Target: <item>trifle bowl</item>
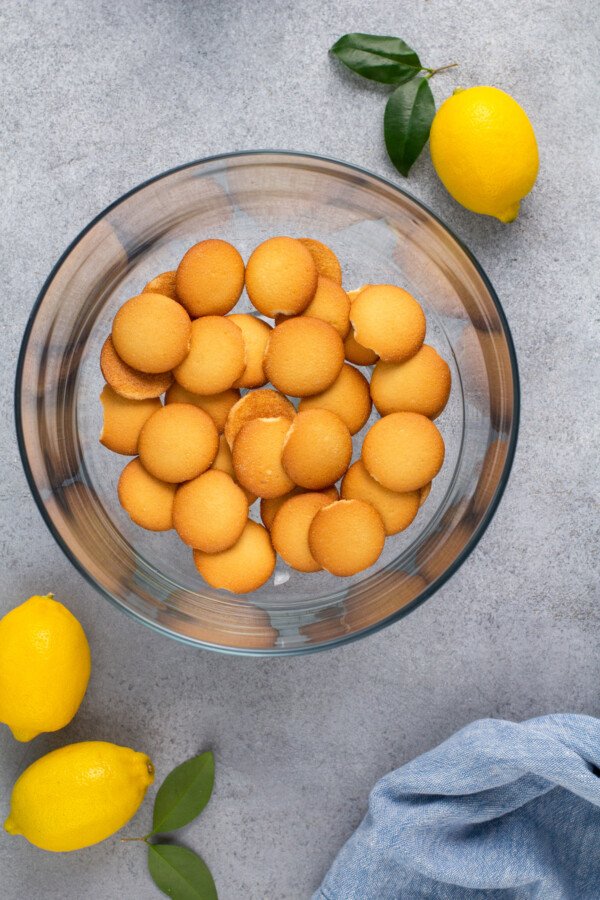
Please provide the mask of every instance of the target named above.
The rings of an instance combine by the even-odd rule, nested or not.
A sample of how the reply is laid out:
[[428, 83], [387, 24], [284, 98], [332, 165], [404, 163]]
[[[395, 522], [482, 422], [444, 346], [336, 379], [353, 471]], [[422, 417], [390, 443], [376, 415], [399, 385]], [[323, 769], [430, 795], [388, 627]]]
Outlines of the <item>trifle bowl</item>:
[[[493, 516], [509, 476], [518, 431], [519, 393], [516, 357], [507, 322], [493, 288], [473, 256], [435, 215], [392, 183], [349, 164], [300, 153], [257, 151], [216, 156], [171, 170], [139, 186], [110, 206], [83, 230], [54, 267], [35, 304], [22, 345], [16, 382], [16, 421], [21, 454], [32, 493], [51, 532], [70, 560], [103, 596], [146, 625], [189, 644], [235, 654], [272, 655], [309, 652], [359, 638], [406, 615], [435, 592], [467, 558]], [[208, 587], [197, 572], [190, 551], [173, 532], [153, 533], [137, 527], [117, 502], [117, 482], [127, 458], [110, 453], [98, 442], [103, 420], [99, 397], [104, 381], [97, 361], [117, 309], [158, 273], [174, 268], [189, 246], [210, 236], [228, 240], [247, 258], [256, 245], [272, 235], [316, 238], [332, 248], [342, 263], [344, 288], [348, 291], [369, 282], [401, 285], [419, 300], [427, 316], [427, 340], [451, 366], [452, 389], [448, 405], [436, 421], [446, 445], [446, 460], [413, 524], [389, 539], [376, 565], [349, 578], [296, 572], [279, 559], [273, 576], [261, 589], [241, 597]], [[370, 420], [352, 442], [356, 460], [365, 433], [379, 415], [374, 409]], [[244, 292], [235, 311], [256, 313]], [[258, 504], [252, 505], [249, 516], [260, 522]]]

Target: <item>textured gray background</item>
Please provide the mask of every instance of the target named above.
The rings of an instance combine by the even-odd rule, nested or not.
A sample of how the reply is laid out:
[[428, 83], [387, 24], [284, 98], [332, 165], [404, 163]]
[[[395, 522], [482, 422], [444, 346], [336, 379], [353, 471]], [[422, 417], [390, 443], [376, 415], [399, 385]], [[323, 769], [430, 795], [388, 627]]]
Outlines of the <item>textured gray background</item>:
[[[266, 2], [262, 0], [35, 0], [2, 0], [0, 7], [2, 118], [2, 371], [0, 457], [2, 609], [36, 592], [52, 590], [75, 610], [90, 637], [95, 665], [90, 690], [71, 728], [22, 746], [0, 728], [0, 814], [6, 814], [11, 783], [26, 762], [67, 741], [96, 737], [133, 745], [152, 754], [159, 773], [209, 744], [217, 753], [217, 790], [204, 816], [184, 836], [212, 866], [222, 900], [306, 899], [364, 812], [369, 788], [378, 776], [425, 750], [476, 717], [526, 717], [555, 710], [600, 714], [597, 551], [598, 409], [591, 375], [598, 356], [598, 303], [591, 268], [598, 258], [597, 12], [586, 0], [487, 0], [477, 3], [455, 0]], [[458, 60], [461, 67], [435, 79], [434, 92], [440, 101], [457, 85], [496, 84], [521, 100], [533, 120], [541, 150], [541, 176], [518, 221], [508, 226], [464, 212], [445, 194], [425, 153], [412, 172], [407, 187], [447, 221], [479, 257], [504, 303], [517, 345], [523, 386], [522, 431], [513, 476], [496, 518], [471, 558], [437, 596], [399, 624], [358, 644], [306, 658], [262, 661], [222, 657], [185, 648], [136, 625], [101, 599], [70, 566], [53, 542], [33, 504], [21, 468], [12, 423], [12, 381], [21, 335], [36, 293], [62, 249], [103, 206], [150, 175], [198, 157], [241, 148], [275, 147], [306, 150], [347, 159], [399, 180], [386, 157], [380, 132], [385, 92], [346, 73], [326, 55], [339, 34], [354, 30], [399, 34], [415, 46], [430, 67]], [[154, 898], [141, 847], [112, 840], [78, 855], [49, 855], [0, 834], [0, 892], [4, 900], [105, 900]], [[142, 833], [151, 816], [148, 802], [127, 833]]]

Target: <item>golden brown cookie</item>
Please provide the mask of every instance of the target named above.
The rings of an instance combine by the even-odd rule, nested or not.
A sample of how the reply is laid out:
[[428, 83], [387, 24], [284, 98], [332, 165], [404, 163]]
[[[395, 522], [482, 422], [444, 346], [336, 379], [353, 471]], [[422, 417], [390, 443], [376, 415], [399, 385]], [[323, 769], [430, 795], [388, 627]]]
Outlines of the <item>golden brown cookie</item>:
[[[219, 438], [219, 448], [211, 468], [224, 472], [230, 476], [237, 484], [231, 451], [224, 435], [222, 433]], [[249, 507], [256, 501], [257, 496], [240, 485], [240, 487], [246, 498]]]
[[324, 493], [308, 492], [290, 498], [285, 501], [277, 513], [270, 531], [274, 549], [290, 567], [302, 572], [318, 572], [322, 567], [313, 557], [309, 548], [308, 537], [309, 529], [316, 514], [323, 507], [331, 503], [328, 497]]
[[357, 460], [348, 470], [342, 482], [341, 489], [341, 495], [343, 499], [356, 499], [363, 500], [371, 504], [380, 515], [384, 524], [386, 535], [391, 535], [401, 532], [409, 526], [417, 515], [420, 504], [421, 491], [415, 491], [400, 493], [392, 491], [384, 487], [370, 476], [361, 460]]
[[432, 482], [428, 483], [419, 490], [420, 499], [419, 506], [423, 506], [427, 499], [431, 491], [432, 486]]
[[345, 340], [344, 345], [345, 358], [352, 363], [363, 366], [370, 366], [375, 364], [379, 358], [375, 352], [363, 346], [356, 341], [352, 327], [349, 333]]
[[303, 311], [314, 295], [317, 285], [317, 269], [310, 251], [298, 240], [288, 237], [274, 237], [263, 242], [253, 251], [247, 263], [245, 280], [248, 296], [257, 310], [267, 317], [274, 317], [278, 314], [297, 315]]
[[287, 493], [294, 487], [294, 483], [283, 468], [281, 459], [284, 440], [291, 423], [285, 416], [275, 418], [256, 418], [246, 423], [237, 434], [232, 451], [235, 474], [240, 485], [260, 497], [273, 498]]
[[330, 486], [342, 476], [348, 467], [352, 454], [352, 440], [347, 427], [340, 417], [326, 409], [312, 409], [299, 413], [290, 426], [285, 439], [282, 456], [283, 467], [293, 483], [314, 491]]
[[372, 405], [369, 384], [364, 376], [359, 371], [349, 364], [345, 363], [336, 379], [331, 386], [321, 393], [302, 399], [299, 405], [299, 412], [309, 409], [327, 409], [335, 414], [344, 421], [352, 435], [360, 431], [369, 418]]
[[139, 456], [144, 467], [158, 479], [171, 483], [179, 483], [196, 477], [210, 467], [216, 456], [219, 441], [217, 429], [209, 415], [197, 407], [187, 404], [174, 403], [160, 409], [149, 418], [142, 429], [139, 440]]
[[380, 361], [376, 365], [371, 378], [371, 395], [378, 410], [382, 416], [394, 412], [407, 411], [420, 413], [434, 420], [442, 412], [449, 398], [451, 386], [451, 375], [448, 365], [431, 346], [424, 344], [415, 355], [403, 362], [395, 363]]
[[372, 286], [369, 284], [364, 284], [358, 288], [347, 291], [347, 295], [352, 303], [360, 293], [366, 288]]
[[340, 263], [334, 252], [326, 245], [316, 239], [306, 238], [297, 239], [309, 250], [317, 269], [318, 274], [332, 280], [341, 286], [342, 283], [342, 271]]
[[191, 323], [188, 314], [178, 302], [161, 294], [143, 293], [126, 301], [116, 314], [112, 328], [112, 339], [116, 352], [121, 359], [136, 370], [152, 374], [168, 372], [180, 363], [186, 356], [190, 347]]
[[267, 377], [278, 390], [295, 397], [302, 397], [319, 393], [329, 387], [338, 376], [344, 361], [344, 348], [340, 336], [332, 326], [316, 318], [300, 316], [283, 322], [275, 327], [270, 336], [264, 361], [264, 367]]
[[[356, 365], [369, 366], [377, 362], [378, 358], [377, 354], [373, 351], [359, 344], [355, 338], [353, 329], [350, 325], [349, 331], [344, 342], [345, 358], [350, 362]], [[352, 303], [362, 290], [370, 285], [362, 285], [361, 287], [348, 291], [347, 295], [351, 303]]]
[[217, 394], [209, 395], [194, 394], [175, 382], [166, 393], [165, 404], [178, 403], [186, 403], [194, 405], [208, 413], [213, 420], [219, 433], [223, 432], [227, 418], [232, 407], [240, 398], [240, 392], [236, 389], [229, 389]]
[[246, 524], [248, 516], [248, 505], [244, 493], [229, 475], [216, 469], [210, 469], [196, 478], [181, 485], [177, 490], [173, 507], [173, 524], [182, 541], [193, 548], [209, 553], [220, 552], [227, 549], [237, 542]]
[[158, 410], [162, 409], [162, 404], [159, 398], [153, 398], [145, 400], [132, 400], [124, 398], [115, 392], [109, 385], [105, 385], [100, 395], [100, 400], [103, 407], [103, 425], [99, 440], [106, 447], [114, 452], [124, 455], [137, 455], [140, 433], [147, 420]]
[[100, 367], [105, 380], [113, 389], [117, 393], [127, 399], [138, 400], [149, 399], [158, 397], [166, 391], [174, 380], [171, 372], [152, 374], [140, 372], [127, 365], [117, 354], [110, 334], [102, 347], [100, 358]]
[[296, 411], [292, 403], [279, 392], [269, 389], [259, 389], [244, 395], [230, 410], [225, 426], [224, 432], [229, 445], [232, 449], [237, 434], [243, 425], [255, 418], [275, 418], [283, 416], [291, 421], [296, 416]]
[[369, 474], [378, 482], [391, 490], [401, 492], [418, 490], [423, 487], [437, 475], [444, 461], [445, 449], [441, 434], [431, 420], [420, 414], [409, 412], [391, 413], [377, 421], [369, 430], [364, 439], [362, 450], [362, 460]]
[[246, 314], [232, 314], [228, 318], [240, 328], [243, 336], [245, 351], [245, 368], [241, 376], [235, 383], [235, 388], [255, 388], [264, 385], [267, 380], [263, 367], [263, 360], [272, 327], [254, 315]]
[[[329, 323], [339, 334], [343, 341], [350, 331], [350, 301], [348, 296], [341, 285], [328, 278], [319, 276], [315, 295], [301, 315], [313, 317]], [[292, 317], [279, 314], [276, 318], [276, 325]]]
[[160, 274], [148, 282], [143, 289], [142, 293], [155, 293], [164, 295], [174, 300], [178, 300], [176, 289], [176, 270], [171, 270]]
[[189, 391], [199, 394], [208, 395], [220, 393], [229, 389], [242, 374], [245, 368], [245, 355], [244, 340], [240, 328], [227, 317], [209, 315], [193, 321], [191, 328], [191, 342], [189, 352], [183, 362], [174, 369], [174, 375], [177, 382]]
[[121, 473], [118, 484], [118, 496], [120, 504], [129, 515], [133, 522], [143, 528], [152, 531], [166, 531], [173, 528], [173, 504], [177, 485], [167, 483], [157, 479], [145, 470], [140, 461], [136, 458], [128, 463]]
[[227, 242], [219, 239], [209, 239], [197, 243], [186, 252], [177, 268], [176, 279], [177, 296], [192, 318], [210, 315], [225, 315], [235, 306], [241, 294], [244, 283], [244, 263], [237, 249]]
[[214, 588], [228, 591], [239, 594], [247, 593], [259, 589], [271, 576], [275, 568], [276, 558], [268, 533], [262, 525], [248, 520], [240, 538], [232, 547], [219, 553], [209, 554], [198, 550], [194, 550], [194, 562], [199, 572], [206, 582]]
[[381, 517], [372, 505], [362, 500], [340, 500], [324, 507], [317, 512], [309, 530], [309, 549], [316, 561], [331, 574], [343, 577], [351, 576], [373, 565], [380, 556], [385, 540], [385, 530]]
[[425, 316], [419, 303], [406, 291], [393, 285], [370, 285], [362, 290], [352, 302], [350, 315], [355, 341], [377, 353], [380, 358], [389, 361], [400, 362], [415, 354], [423, 344], [426, 328]]
[[[305, 488], [297, 487], [290, 492], [277, 498], [265, 499], [261, 499], [260, 508], [260, 514], [264, 525], [270, 531], [274, 520], [277, 513], [283, 504], [290, 498], [307, 492]], [[329, 503], [340, 498], [336, 487], [332, 486], [318, 492], [327, 498]]]

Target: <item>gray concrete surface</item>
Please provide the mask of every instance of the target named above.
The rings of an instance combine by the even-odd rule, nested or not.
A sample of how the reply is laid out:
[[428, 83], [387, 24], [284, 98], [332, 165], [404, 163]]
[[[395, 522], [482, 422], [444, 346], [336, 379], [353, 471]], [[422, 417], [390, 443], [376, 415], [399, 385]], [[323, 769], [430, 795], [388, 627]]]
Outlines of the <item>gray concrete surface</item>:
[[[589, 0], [408, 1], [313, 0], [270, 4], [260, 0], [89, 0], [1, 0], [2, 170], [2, 240], [0, 489], [2, 566], [1, 611], [34, 593], [51, 589], [73, 607], [87, 630], [94, 654], [94, 675], [80, 713], [67, 731], [20, 746], [0, 728], [0, 815], [5, 818], [12, 781], [27, 762], [66, 741], [96, 737], [133, 745], [152, 753], [160, 774], [204, 746], [216, 748], [218, 785], [206, 814], [184, 834], [213, 869], [222, 900], [288, 900], [308, 897], [364, 812], [369, 788], [380, 775], [439, 742], [463, 724], [486, 715], [522, 718], [557, 710], [600, 714], [600, 615], [597, 561], [598, 408], [592, 375], [598, 372], [598, 222], [597, 11]], [[541, 151], [541, 176], [518, 221], [506, 227], [463, 211], [445, 194], [425, 153], [411, 174], [407, 187], [449, 223], [481, 260], [504, 303], [517, 345], [523, 385], [522, 433], [513, 476], [495, 521], [470, 559], [435, 598], [397, 625], [356, 645], [306, 658], [262, 661], [222, 657], [179, 646], [138, 626], [103, 601], [65, 561], [38, 514], [22, 473], [12, 422], [12, 384], [19, 343], [34, 298], [52, 264], [75, 234], [105, 205], [144, 178], [191, 159], [239, 148], [281, 147], [338, 156], [398, 179], [386, 156], [380, 134], [385, 92], [345, 73], [327, 56], [327, 49], [340, 34], [354, 30], [399, 34], [415, 45], [430, 66], [458, 61], [461, 67], [435, 79], [434, 92], [441, 100], [456, 86], [491, 82], [522, 101], [535, 124]], [[109, 900], [154, 898], [141, 846], [110, 841], [79, 854], [49, 856], [1, 833], [0, 838], [0, 894], [4, 900]], [[143, 833], [152, 813], [147, 802], [127, 833]]]

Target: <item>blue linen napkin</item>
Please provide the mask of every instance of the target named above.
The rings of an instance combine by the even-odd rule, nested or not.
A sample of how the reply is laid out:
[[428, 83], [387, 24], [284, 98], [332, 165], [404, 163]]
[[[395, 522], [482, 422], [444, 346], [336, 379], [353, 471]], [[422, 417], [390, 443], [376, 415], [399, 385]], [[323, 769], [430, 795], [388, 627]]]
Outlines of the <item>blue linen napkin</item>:
[[576, 715], [550, 715], [518, 723], [499, 720], [482, 720], [472, 723], [435, 748], [379, 780], [370, 795], [368, 813], [356, 832], [345, 844], [313, 900], [530, 900], [600, 900], [600, 776], [600, 719]]

